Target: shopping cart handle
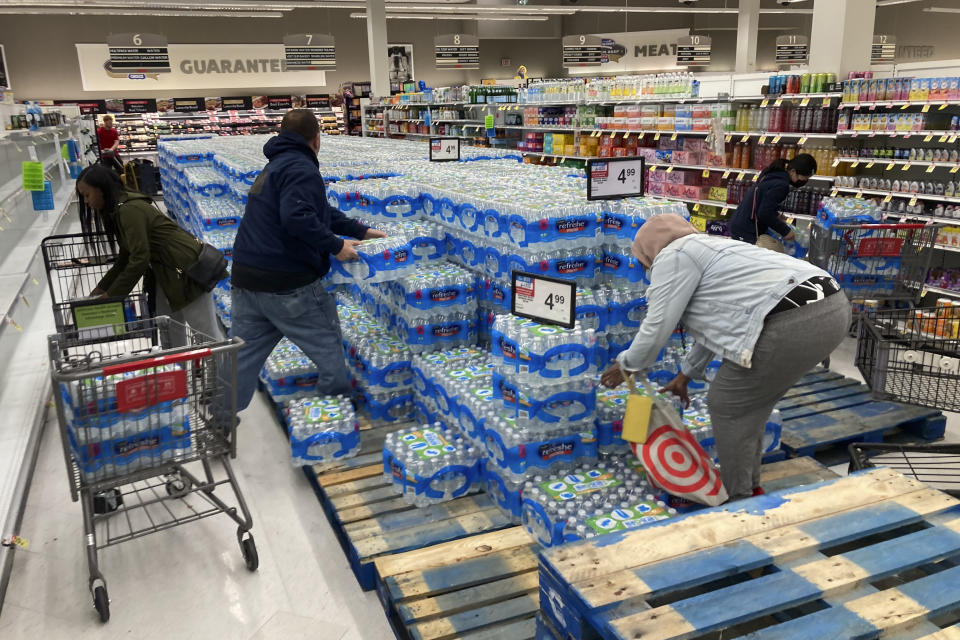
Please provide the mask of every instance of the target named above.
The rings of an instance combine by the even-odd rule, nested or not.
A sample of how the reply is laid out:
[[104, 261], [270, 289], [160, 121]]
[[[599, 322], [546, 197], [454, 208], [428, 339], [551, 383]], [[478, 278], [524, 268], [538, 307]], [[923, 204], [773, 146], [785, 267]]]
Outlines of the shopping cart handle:
[[200, 349], [196, 349], [182, 353], [156, 357], [143, 360], [108, 366], [103, 368], [103, 375], [107, 376], [121, 374], [129, 372], [181, 362], [197, 360], [210, 356], [212, 352], [210, 348], [204, 348]]
[[931, 225], [920, 223], [905, 223], [903, 224], [866, 224], [858, 225], [859, 228], [864, 229], [891, 229], [895, 230], [900, 229], [922, 229]]

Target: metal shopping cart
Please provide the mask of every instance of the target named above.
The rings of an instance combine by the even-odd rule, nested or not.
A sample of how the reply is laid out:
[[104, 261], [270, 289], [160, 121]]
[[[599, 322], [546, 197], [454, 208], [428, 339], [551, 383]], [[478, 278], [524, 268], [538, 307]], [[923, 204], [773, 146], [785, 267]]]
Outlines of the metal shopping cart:
[[850, 459], [849, 472], [880, 466], [889, 467], [905, 475], [913, 477], [935, 489], [942, 491], [960, 499], [960, 444], [934, 444], [912, 445], [877, 443], [866, 443], [849, 445]]
[[[164, 317], [109, 326], [110, 336], [94, 344], [88, 329], [68, 331], [49, 337], [49, 351], [61, 439], [73, 501], [81, 501], [90, 578], [89, 588], [102, 622], [109, 619], [107, 584], [97, 565], [99, 550], [223, 512], [237, 523], [237, 538], [246, 567], [253, 572], [258, 566], [258, 553], [251, 533], [252, 519], [228, 459], [236, 456], [236, 390], [238, 338], [219, 342]], [[187, 337], [186, 346], [165, 350], [156, 347], [163, 331], [178, 331]], [[227, 505], [214, 490], [227, 484], [234, 493], [236, 506]]]
[[[104, 313], [104, 307], [90, 310], [87, 298], [110, 268], [117, 262], [118, 255], [115, 243], [106, 234], [70, 234], [46, 237], [41, 242], [57, 333], [63, 333], [77, 330], [77, 323], [96, 322], [96, 312]], [[125, 299], [100, 300], [100, 304], [110, 302], [113, 310], [118, 308], [124, 322], [147, 319], [150, 315], [142, 279]]]

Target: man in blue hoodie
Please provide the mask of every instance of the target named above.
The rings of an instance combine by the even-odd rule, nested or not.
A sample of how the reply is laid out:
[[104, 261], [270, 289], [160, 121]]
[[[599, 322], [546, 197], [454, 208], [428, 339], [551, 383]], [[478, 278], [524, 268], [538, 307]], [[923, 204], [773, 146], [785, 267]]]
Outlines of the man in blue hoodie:
[[[288, 112], [282, 120], [279, 134], [264, 145], [264, 154], [269, 161], [251, 188], [246, 209], [235, 240], [232, 274], [232, 334], [245, 342], [238, 355], [237, 410], [245, 409], [251, 400], [263, 364], [282, 337], [286, 336], [311, 358], [319, 370], [318, 393], [325, 395], [350, 392], [335, 301], [319, 281], [329, 270], [331, 254], [341, 261], [356, 260], [359, 240], [385, 236], [384, 232], [366, 227], [329, 205], [317, 158], [321, 140], [319, 123], [311, 110], [296, 109]], [[343, 240], [338, 235], [349, 236], [357, 240]]]

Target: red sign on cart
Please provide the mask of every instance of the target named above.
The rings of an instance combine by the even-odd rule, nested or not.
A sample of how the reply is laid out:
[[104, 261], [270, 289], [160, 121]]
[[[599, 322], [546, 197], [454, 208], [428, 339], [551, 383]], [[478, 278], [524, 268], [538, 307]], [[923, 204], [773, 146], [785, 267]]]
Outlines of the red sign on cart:
[[864, 238], [860, 240], [857, 253], [859, 257], [900, 257], [903, 243], [903, 238], [895, 237], [879, 238]]
[[157, 404], [182, 398], [187, 395], [186, 376], [186, 371], [181, 369], [172, 371], [166, 371], [123, 380], [117, 383], [117, 407], [120, 412], [138, 411]]

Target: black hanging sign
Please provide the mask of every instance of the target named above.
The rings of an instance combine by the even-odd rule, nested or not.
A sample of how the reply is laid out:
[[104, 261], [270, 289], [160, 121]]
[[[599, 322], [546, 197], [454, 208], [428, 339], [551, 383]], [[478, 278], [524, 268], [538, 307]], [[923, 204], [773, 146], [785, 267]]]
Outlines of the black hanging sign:
[[123, 107], [124, 113], [155, 113], [157, 110], [157, 104], [155, 99], [123, 99]]
[[446, 69], [454, 70], [469, 69], [479, 69], [479, 38], [473, 35], [459, 34], [438, 36], [434, 39], [436, 67], [441, 70]]
[[251, 96], [238, 96], [236, 97], [223, 97], [221, 103], [221, 111], [233, 111], [252, 110], [252, 100]]
[[307, 108], [330, 108], [330, 98], [329, 94], [315, 94], [306, 96], [306, 104]]
[[710, 36], [693, 35], [680, 38], [677, 45], [677, 64], [681, 66], [706, 66], [710, 64], [711, 57], [712, 39]]
[[336, 68], [335, 44], [335, 38], [330, 35], [309, 33], [284, 36], [283, 41], [285, 52], [286, 66], [288, 70], [332, 70]]
[[792, 35], [783, 35], [776, 38], [776, 64], [783, 65], [803, 64], [807, 63], [809, 55], [809, 41], [806, 36]]
[[892, 35], [880, 34], [874, 35], [871, 50], [871, 62], [876, 64], [893, 63], [896, 57], [896, 37]]
[[162, 73], [171, 71], [169, 58], [168, 45], [166, 36], [158, 34], [141, 33], [111, 34], [107, 40], [109, 50], [111, 71], [121, 73]]
[[571, 68], [591, 66], [599, 66], [608, 61], [609, 49], [603, 43], [602, 38], [588, 35], [573, 35], [564, 37], [562, 41], [563, 67]]
[[198, 112], [205, 111], [205, 98], [173, 98], [173, 111], [184, 113]]
[[288, 110], [292, 108], [292, 96], [288, 95], [283, 96], [268, 96], [268, 109], [273, 110]]

